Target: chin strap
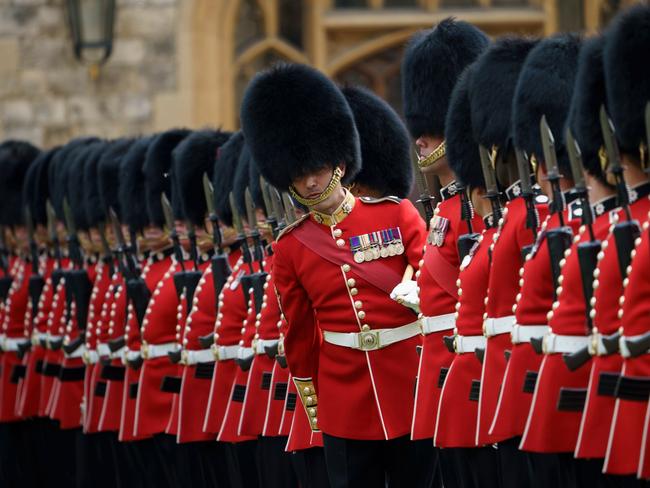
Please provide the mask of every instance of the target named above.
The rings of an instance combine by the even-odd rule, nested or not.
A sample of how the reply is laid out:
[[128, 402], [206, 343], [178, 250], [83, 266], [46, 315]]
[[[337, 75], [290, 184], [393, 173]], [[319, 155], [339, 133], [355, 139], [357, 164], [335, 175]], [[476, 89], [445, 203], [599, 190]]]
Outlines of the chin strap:
[[423, 158], [418, 157], [418, 165], [420, 169], [428, 167], [432, 165], [440, 159], [445, 156], [446, 152], [446, 141], [443, 140], [429, 155]]
[[341, 168], [337, 167], [334, 171], [331, 179], [327, 186], [321, 194], [315, 198], [311, 199], [302, 198], [292, 186], [289, 186], [289, 190], [291, 197], [303, 205], [308, 207], [312, 207], [324, 201], [329, 197], [340, 182], [343, 175]]

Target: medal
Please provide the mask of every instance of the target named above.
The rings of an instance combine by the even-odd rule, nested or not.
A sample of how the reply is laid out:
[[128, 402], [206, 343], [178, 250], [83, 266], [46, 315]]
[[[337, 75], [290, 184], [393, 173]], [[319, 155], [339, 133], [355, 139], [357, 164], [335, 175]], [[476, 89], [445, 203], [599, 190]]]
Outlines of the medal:
[[359, 264], [365, 261], [364, 253], [360, 251], [358, 251], [354, 253], [353, 257], [355, 262]]

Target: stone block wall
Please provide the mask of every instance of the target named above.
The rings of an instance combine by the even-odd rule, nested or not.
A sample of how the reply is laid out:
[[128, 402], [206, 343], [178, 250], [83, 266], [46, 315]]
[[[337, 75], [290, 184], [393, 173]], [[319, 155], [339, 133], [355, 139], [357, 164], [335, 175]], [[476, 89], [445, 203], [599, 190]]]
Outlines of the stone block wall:
[[[64, 0], [0, 0], [0, 140], [12, 137], [27, 139], [44, 148], [65, 142], [75, 136], [89, 134], [107, 137], [151, 132], [159, 123], [161, 101], [172, 99], [178, 88], [178, 33], [180, 22], [180, 3], [186, 0], [118, 0], [113, 55], [103, 67], [98, 80], [91, 80], [87, 68], [74, 58], [64, 8]], [[175, 125], [175, 120], [168, 120], [169, 125]]]

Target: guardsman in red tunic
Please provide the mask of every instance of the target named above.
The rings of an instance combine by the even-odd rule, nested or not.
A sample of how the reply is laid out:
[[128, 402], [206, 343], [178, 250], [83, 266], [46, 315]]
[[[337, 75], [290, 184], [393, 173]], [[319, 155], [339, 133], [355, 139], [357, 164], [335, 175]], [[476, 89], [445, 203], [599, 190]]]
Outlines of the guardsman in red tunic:
[[[650, 460], [648, 449], [648, 397], [650, 389], [650, 364], [647, 337], [650, 329], [648, 325], [650, 281], [648, 277], [648, 264], [650, 257], [648, 222], [650, 214], [642, 215], [642, 208], [648, 209], [649, 204], [643, 190], [631, 188], [630, 197], [638, 196], [639, 200], [629, 206], [632, 218], [643, 223], [633, 251], [627, 256], [627, 249], [621, 254], [617, 241], [616, 254], [630, 261], [628, 267], [615, 269], [627, 274], [623, 280], [623, 293], [616, 307], [614, 296], [608, 297], [605, 306], [609, 304], [614, 309], [600, 312], [597, 294], [595, 322], [601, 314], [606, 318], [613, 314], [615, 326], [610, 330], [620, 332], [619, 353], [622, 358], [622, 369], [611, 372], [619, 375], [614, 392], [616, 398], [606, 447], [603, 471], [607, 473], [635, 475], [646, 480], [650, 477]], [[643, 189], [647, 186], [646, 176], [641, 171], [647, 172], [650, 123], [650, 114], [647, 104], [650, 99], [650, 91], [647, 83], [648, 67], [635, 61], [636, 57], [650, 46], [647, 24], [650, 18], [650, 7], [640, 5], [620, 14], [607, 33], [603, 54], [608, 111], [612, 121], [621, 155], [621, 162], [628, 187], [633, 187], [634, 179], [644, 182]], [[609, 287], [600, 273], [597, 293], [601, 287]], [[586, 410], [587, 420], [593, 416]], [[599, 357], [595, 357], [595, 364], [600, 364]], [[619, 222], [626, 222], [623, 215]]]
[[445, 378], [440, 397], [434, 436], [434, 446], [449, 449], [455, 460], [450, 483], [458, 482], [460, 486], [497, 486], [498, 478], [496, 451], [490, 446], [476, 445], [476, 422], [480, 387], [481, 365], [477, 351], [484, 348], [486, 340], [482, 333], [481, 327], [485, 306], [490, 266], [490, 249], [501, 209], [496, 181], [488, 189], [479, 160], [478, 147], [472, 136], [472, 120], [471, 91], [474, 63], [463, 73], [452, 93], [445, 128], [448, 160], [450, 167], [469, 195], [474, 211], [484, 219], [485, 228], [480, 235], [473, 237], [474, 243], [462, 260], [458, 280], [458, 301], [456, 306], [455, 329], [444, 341], [455, 355]]
[[[546, 315], [554, 300], [556, 264], [563, 258], [562, 241], [568, 247], [579, 223], [571, 218], [563, 203], [551, 205], [552, 213], [546, 218], [540, 213], [541, 224], [535, 243], [525, 257], [525, 261], [519, 271], [518, 292], [515, 297], [516, 305], [512, 310], [515, 316], [507, 350], [511, 350], [503, 376], [499, 380], [502, 384], [492, 420], [489, 433], [499, 439], [519, 438], [523, 433], [537, 373], [543, 357], [531, 348], [531, 338], [540, 338], [548, 328]], [[544, 195], [553, 197], [547, 178], [547, 169], [544, 162], [540, 136], [540, 116], [545, 113], [554, 131], [559, 132], [557, 147], [561, 149], [558, 159], [560, 173], [558, 198], [568, 205], [575, 197], [568, 191], [573, 185], [569, 163], [560, 139], [573, 87], [571, 78], [576, 62], [575, 53], [560, 50], [547, 57], [537, 56], [534, 63], [526, 63], [520, 75], [514, 107], [513, 132], [514, 146], [526, 155]], [[561, 483], [557, 476], [564, 475], [565, 468], [560, 466], [555, 455], [528, 454], [533, 482], [537, 487]]]
[[[521, 449], [542, 453], [572, 453], [576, 446], [591, 365], [587, 349], [590, 340], [592, 296], [591, 283], [597, 256], [602, 252], [609, 252], [601, 244], [607, 237], [611, 223], [616, 219], [617, 200], [613, 188], [606, 180], [597, 155], [603, 139], [592, 140], [583, 136], [586, 157], [583, 161], [585, 172], [583, 184], [577, 170], [572, 171], [578, 191], [582, 190], [580, 201], [583, 224], [576, 234], [573, 245], [565, 251], [564, 257], [559, 263], [560, 272], [555, 300], [548, 314], [549, 331], [543, 336], [542, 347], [544, 355], [537, 379], [528, 418], [521, 445]], [[542, 41], [536, 50], [539, 54], [548, 49], [546, 54], [554, 65], [558, 62], [557, 52], [574, 49], [577, 57], [579, 42], [576, 38], [561, 36]], [[596, 99], [570, 111], [569, 124], [593, 124], [598, 118], [598, 109], [603, 102], [602, 88]], [[599, 476], [600, 462], [573, 461], [574, 483], [586, 483]], [[546, 142], [543, 146], [546, 161], [554, 149]], [[591, 69], [587, 78], [591, 84], [598, 74]], [[585, 352], [586, 360], [574, 361], [580, 350]], [[574, 93], [586, 94], [582, 86], [576, 85]], [[549, 129], [542, 128], [542, 137], [549, 133]], [[560, 475], [571, 478], [571, 471]], [[570, 146], [566, 149], [572, 154], [574, 147]], [[588, 218], [591, 214], [583, 212], [593, 212], [594, 219]], [[580, 60], [585, 63], [587, 55]]]
[[490, 270], [483, 322], [483, 331], [486, 341], [482, 359], [476, 433], [476, 445], [498, 444], [498, 456], [501, 469], [501, 485], [506, 486], [522, 486], [530, 484], [525, 455], [518, 451], [519, 439], [508, 436], [491, 434], [490, 430], [500, 391], [506, 366], [506, 354], [511, 348], [511, 333], [514, 323], [513, 308], [519, 288], [519, 271], [522, 266], [526, 249], [530, 249], [536, 238], [540, 219], [545, 217], [547, 197], [540, 195], [541, 205], [536, 205], [536, 196], [530, 180], [530, 166], [522, 156], [518, 162], [512, 142], [512, 103], [520, 73], [527, 55], [537, 42], [526, 38], [505, 37], [496, 41], [477, 61], [471, 91], [472, 129], [477, 142], [485, 148], [490, 148], [497, 163], [497, 179], [506, 201], [490, 246]]
[[[406, 284], [417, 266], [425, 235], [424, 224], [410, 201], [395, 199], [357, 199], [340, 185], [352, 181], [361, 166], [358, 134], [349, 105], [337, 87], [320, 72], [303, 65], [282, 65], [257, 76], [246, 91], [241, 113], [242, 125], [251, 153], [263, 176], [281, 191], [290, 190], [294, 198], [310, 208], [310, 214], [285, 231], [275, 246], [274, 273], [282, 309], [289, 325], [284, 342], [286, 356], [298, 394], [306, 410], [312, 430], [322, 430], [329, 477], [331, 486], [418, 486], [427, 482], [430, 462], [416, 457], [416, 445], [409, 440], [414, 384], [418, 359], [415, 348], [419, 341], [419, 321], [410, 306], [417, 306], [416, 283]], [[312, 355], [313, 345], [320, 341], [318, 356]], [[393, 301], [389, 294], [400, 285]]]
[[[12, 381], [15, 367], [21, 367], [21, 358], [18, 353], [19, 346], [24, 347], [29, 341], [29, 337], [24, 335], [24, 321], [28, 306], [29, 294], [28, 290], [32, 265], [38, 266], [29, 255], [27, 232], [24, 219], [26, 202], [23, 198], [23, 184], [27, 171], [41, 151], [26, 141], [10, 140], [0, 145], [0, 172], [2, 176], [0, 184], [2, 199], [0, 206], [0, 230], [3, 234], [3, 244], [9, 236], [12, 241], [12, 247], [18, 258], [8, 262], [6, 267], [8, 288], [3, 300], [2, 320], [0, 334], [0, 347], [2, 352], [0, 358], [0, 444], [0, 483], [7, 486], [16, 486], [25, 481], [31, 482], [33, 473], [30, 463], [30, 453], [28, 445], [34, 443], [37, 439], [29, 440], [29, 424], [21, 421], [20, 417], [15, 413], [17, 386], [18, 381]], [[25, 438], [24, 443], [19, 440]]]
[[[437, 175], [442, 186], [441, 199], [434, 210], [429, 225], [429, 235], [417, 279], [419, 291], [423, 343], [420, 356], [411, 436], [413, 440], [428, 439], [427, 444], [431, 447], [442, 382], [454, 355], [445, 348], [442, 337], [450, 334], [454, 327], [454, 307], [457, 297], [456, 283], [460, 262], [458, 248], [458, 237], [469, 232], [480, 232], [484, 224], [478, 215], [468, 216], [471, 230], [461, 213], [461, 193], [447, 162], [444, 149], [445, 118], [452, 90], [459, 75], [488, 45], [487, 35], [468, 23], [446, 19], [430, 30], [416, 34], [408, 47], [402, 64], [403, 92], [406, 122], [418, 148], [419, 167], [424, 175]], [[452, 461], [444, 459], [447, 452], [436, 453], [432, 463], [439, 457], [443, 481], [451, 482], [451, 474], [446, 472]], [[454, 63], [447, 62], [451, 58], [455, 59]]]
[[[177, 350], [176, 333], [177, 315], [184, 299], [175, 284], [174, 274], [182, 270], [184, 257], [181, 248], [175, 245], [175, 254], [169, 267], [155, 286], [144, 313], [141, 329], [141, 356], [144, 361], [139, 371], [139, 383], [137, 393], [133, 435], [137, 437], [154, 436], [155, 444], [161, 459], [173, 459], [161, 466], [169, 483], [176, 484], [182, 482], [178, 478], [178, 466], [175, 460], [175, 440], [173, 435], [166, 432], [172, 411], [172, 406], [177, 397], [180, 385], [179, 366], [170, 361], [169, 353]], [[173, 129], [157, 135], [148, 148], [143, 170], [145, 177], [145, 184], [149, 207], [150, 216], [164, 224], [168, 219], [162, 203], [163, 192], [173, 206], [173, 217], [182, 217], [182, 212], [179, 206], [178, 195], [174, 196], [174, 187], [170, 175], [173, 149], [191, 132], [184, 129]], [[168, 228], [176, 223], [166, 223]]]
[[190, 239], [189, 248], [200, 273], [193, 267], [191, 273], [186, 273], [186, 293], [190, 293], [187, 299], [187, 307], [178, 318], [177, 337], [182, 380], [180, 392], [176, 405], [177, 441], [187, 454], [187, 467], [185, 471], [194, 484], [200, 486], [214, 486], [229, 480], [224, 458], [219, 445], [214, 440], [214, 434], [203, 432], [203, 412], [208, 402], [214, 362], [214, 357], [210, 348], [204, 348], [200, 339], [213, 331], [216, 315], [215, 281], [213, 277], [213, 267], [221, 278], [218, 283], [222, 287], [227, 277], [225, 270], [231, 268], [226, 255], [212, 256], [216, 247], [223, 253], [218, 240], [214, 244], [205, 230], [207, 213], [205, 191], [197, 191], [197, 182], [211, 175], [218, 150], [230, 137], [230, 133], [211, 130], [195, 131], [181, 142], [174, 152], [173, 175], [177, 184], [186, 224], [194, 228], [195, 238]]

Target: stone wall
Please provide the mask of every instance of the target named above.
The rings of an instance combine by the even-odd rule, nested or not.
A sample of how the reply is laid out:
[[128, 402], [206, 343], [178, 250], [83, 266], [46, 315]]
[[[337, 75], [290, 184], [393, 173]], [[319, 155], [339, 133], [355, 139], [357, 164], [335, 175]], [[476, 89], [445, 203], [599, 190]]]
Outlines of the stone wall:
[[[74, 58], [62, 0], [0, 0], [0, 140], [12, 137], [25, 138], [43, 147], [50, 147], [78, 135], [90, 134], [108, 137], [149, 132], [160, 127], [160, 111], [165, 111], [165, 101], [173, 100], [178, 88], [178, 33], [180, 22], [180, 3], [187, 0], [118, 0], [114, 50], [110, 59], [103, 67], [98, 81], [91, 80], [86, 67]], [[161, 125], [173, 125], [176, 121], [168, 120]]]

